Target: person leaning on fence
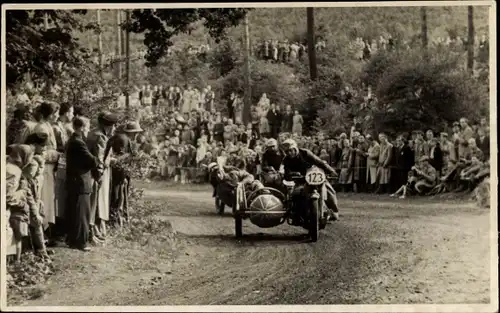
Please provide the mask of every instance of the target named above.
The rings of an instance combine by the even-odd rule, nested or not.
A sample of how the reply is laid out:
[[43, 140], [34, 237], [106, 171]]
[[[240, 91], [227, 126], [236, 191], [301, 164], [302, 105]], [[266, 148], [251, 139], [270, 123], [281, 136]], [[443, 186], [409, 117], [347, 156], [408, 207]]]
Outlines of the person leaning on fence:
[[[128, 195], [130, 183], [130, 172], [124, 164], [125, 160], [130, 157], [131, 153], [130, 144], [130, 140], [124, 133], [115, 135], [109, 140], [107, 149], [111, 149], [114, 157], [110, 163], [111, 170], [110, 205], [109, 219], [111, 224], [116, 227], [122, 227], [124, 223], [128, 218]], [[137, 123], [129, 123], [124, 127], [124, 131], [142, 131]]]
[[106, 223], [109, 219], [109, 199], [110, 181], [111, 175], [109, 165], [110, 160], [109, 155], [105, 155], [106, 147], [109, 139], [114, 131], [114, 127], [118, 120], [118, 116], [109, 112], [101, 112], [98, 117], [98, 127], [89, 133], [87, 140], [87, 144], [91, 153], [99, 159], [99, 166], [93, 173], [94, 180], [92, 198], [92, 209], [89, 222], [91, 226], [91, 242], [98, 243], [103, 241], [106, 234]]

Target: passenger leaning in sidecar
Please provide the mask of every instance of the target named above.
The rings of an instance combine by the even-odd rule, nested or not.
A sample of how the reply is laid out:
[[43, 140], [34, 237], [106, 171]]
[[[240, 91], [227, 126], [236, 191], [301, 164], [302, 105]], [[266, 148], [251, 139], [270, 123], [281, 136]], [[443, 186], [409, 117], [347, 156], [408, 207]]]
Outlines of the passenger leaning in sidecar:
[[220, 214], [223, 213], [225, 204], [226, 205], [232, 208], [234, 204], [236, 187], [239, 183], [243, 183], [247, 194], [260, 189], [264, 188], [264, 185], [259, 181], [255, 179], [253, 175], [248, 172], [243, 168], [239, 168], [231, 165], [224, 165], [215, 163], [211, 163], [208, 167], [210, 179], [210, 182], [214, 189], [213, 195], [216, 199], [216, 205]]
[[[298, 173], [301, 175], [305, 175], [307, 170], [312, 167], [315, 166], [323, 170], [332, 176], [338, 176], [335, 170], [325, 162], [315, 155], [309, 149], [299, 149], [297, 143], [292, 139], [287, 139], [283, 144], [283, 148], [285, 155], [283, 160], [284, 176], [285, 180], [294, 173]], [[329, 219], [332, 220], [338, 220], [339, 218], [338, 203], [335, 190], [329, 182], [325, 183], [327, 191], [326, 205], [331, 211]]]

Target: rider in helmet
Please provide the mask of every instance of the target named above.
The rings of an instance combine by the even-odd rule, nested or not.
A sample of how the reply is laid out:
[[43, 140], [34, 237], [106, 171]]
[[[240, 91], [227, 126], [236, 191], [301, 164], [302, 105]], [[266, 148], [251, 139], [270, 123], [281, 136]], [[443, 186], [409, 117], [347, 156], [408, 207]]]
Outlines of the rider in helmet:
[[[284, 175], [285, 179], [292, 173], [299, 173], [304, 176], [310, 167], [315, 166], [323, 170], [328, 174], [334, 176], [338, 175], [335, 170], [325, 162], [315, 155], [309, 149], [299, 149], [297, 143], [292, 139], [288, 139], [283, 143], [283, 147], [285, 154], [285, 158], [283, 159]], [[333, 188], [329, 182], [326, 182], [327, 195], [326, 204], [328, 208], [332, 211], [330, 215], [331, 220], [339, 220], [338, 204], [335, 190]]]
[[261, 164], [262, 168], [262, 174], [261, 178], [265, 185], [269, 187], [279, 188], [282, 178], [279, 172], [284, 156], [283, 152], [280, 149], [278, 143], [276, 139], [270, 138], [266, 143], [266, 149], [263, 155]]

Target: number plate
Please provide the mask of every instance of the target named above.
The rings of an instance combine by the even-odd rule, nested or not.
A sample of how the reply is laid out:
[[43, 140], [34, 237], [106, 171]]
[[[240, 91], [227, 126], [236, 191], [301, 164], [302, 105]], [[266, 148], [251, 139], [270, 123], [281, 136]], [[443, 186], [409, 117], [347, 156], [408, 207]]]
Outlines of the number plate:
[[307, 172], [305, 177], [307, 184], [312, 185], [320, 185], [326, 182], [326, 176], [324, 172], [318, 169], [312, 169]]

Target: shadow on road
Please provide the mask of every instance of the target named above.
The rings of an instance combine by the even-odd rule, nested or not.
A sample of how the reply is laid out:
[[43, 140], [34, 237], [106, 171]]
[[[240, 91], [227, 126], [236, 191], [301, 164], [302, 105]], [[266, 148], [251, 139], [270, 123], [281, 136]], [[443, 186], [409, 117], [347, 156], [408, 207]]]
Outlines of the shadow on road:
[[257, 233], [255, 234], [244, 234], [243, 237], [237, 238], [232, 234], [215, 234], [193, 235], [181, 234], [181, 236], [187, 239], [193, 239], [207, 246], [228, 246], [226, 245], [243, 246], [264, 245], [293, 245], [307, 243], [311, 242], [307, 234], [281, 234], [283, 233], [271, 234]]

